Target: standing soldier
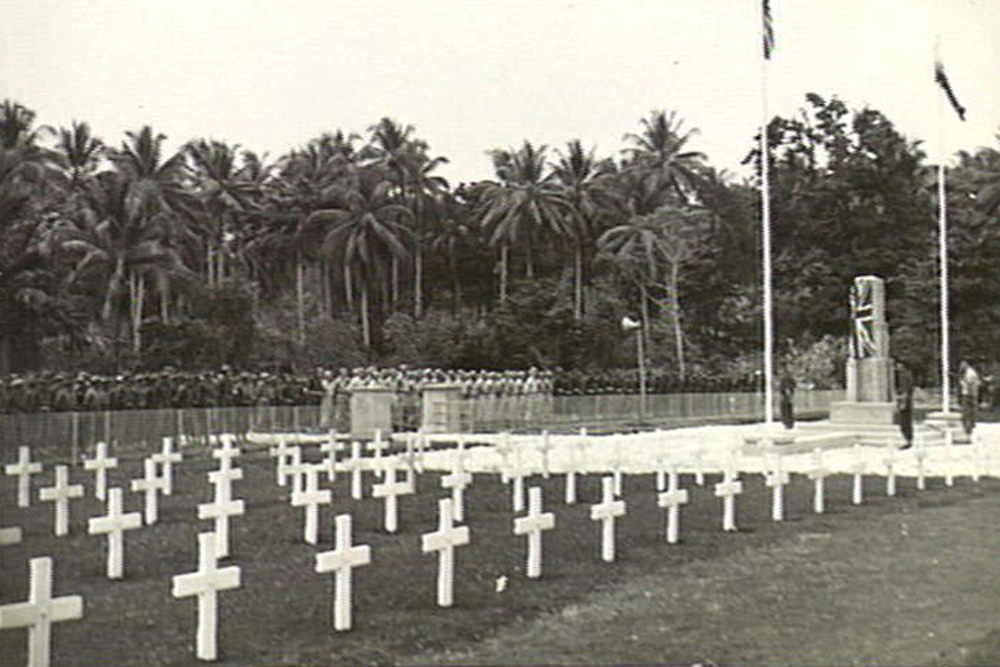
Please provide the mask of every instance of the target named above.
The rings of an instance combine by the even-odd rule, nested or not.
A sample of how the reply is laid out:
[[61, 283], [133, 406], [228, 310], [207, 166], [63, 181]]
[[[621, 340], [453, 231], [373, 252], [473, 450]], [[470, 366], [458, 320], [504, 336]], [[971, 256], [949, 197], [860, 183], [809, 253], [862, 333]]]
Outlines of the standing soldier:
[[905, 441], [904, 449], [912, 448], [913, 434], [913, 404], [914, 382], [912, 374], [904, 362], [896, 360], [896, 376], [897, 410], [899, 417], [899, 425], [901, 433]]
[[959, 395], [962, 417], [962, 424], [967, 436], [971, 436], [971, 432], [975, 428], [976, 422], [980, 387], [982, 382], [978, 373], [968, 361], [964, 360], [960, 363], [959, 372]]

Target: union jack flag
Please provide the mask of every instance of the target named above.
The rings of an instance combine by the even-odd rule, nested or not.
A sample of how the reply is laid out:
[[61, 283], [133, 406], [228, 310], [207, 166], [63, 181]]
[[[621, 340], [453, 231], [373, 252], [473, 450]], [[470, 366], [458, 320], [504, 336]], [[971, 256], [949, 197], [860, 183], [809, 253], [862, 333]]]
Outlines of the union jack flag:
[[966, 109], [958, 101], [952, 89], [949, 81], [945, 73], [943, 64], [939, 58], [935, 63], [935, 81], [941, 86], [954, 110], [955, 110], [961, 121], [965, 120]]

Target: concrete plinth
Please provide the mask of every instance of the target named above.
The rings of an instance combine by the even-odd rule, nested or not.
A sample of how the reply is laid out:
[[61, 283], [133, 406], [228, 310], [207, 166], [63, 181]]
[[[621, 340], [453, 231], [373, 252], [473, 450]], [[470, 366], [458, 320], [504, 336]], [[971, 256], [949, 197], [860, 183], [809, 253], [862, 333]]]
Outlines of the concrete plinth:
[[421, 431], [425, 433], [457, 433], [462, 431], [460, 402], [462, 398], [462, 388], [458, 385], [448, 384], [426, 385], [422, 392], [422, 408]]
[[382, 438], [387, 439], [392, 431], [392, 407], [395, 400], [395, 391], [381, 388], [359, 388], [351, 391], [350, 406], [350, 430], [352, 439], [369, 440], [374, 439], [377, 430], [381, 430]]
[[874, 402], [878, 403], [891, 401], [894, 395], [893, 362], [891, 358], [876, 357], [848, 359], [846, 370], [847, 384], [846, 402], [857, 402], [861, 403]]
[[831, 403], [830, 410], [830, 422], [837, 424], [878, 424], [893, 425], [896, 405], [892, 401], [869, 402], [843, 401]]

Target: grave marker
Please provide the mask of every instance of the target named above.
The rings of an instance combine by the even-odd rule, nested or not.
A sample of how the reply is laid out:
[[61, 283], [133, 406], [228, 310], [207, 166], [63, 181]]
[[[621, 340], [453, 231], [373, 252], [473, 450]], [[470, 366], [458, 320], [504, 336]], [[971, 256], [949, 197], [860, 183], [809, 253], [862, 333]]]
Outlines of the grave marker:
[[80, 595], [52, 598], [52, 557], [42, 557], [30, 559], [30, 587], [28, 601], [0, 606], [0, 630], [28, 628], [28, 667], [48, 667], [51, 660], [51, 625], [55, 623], [83, 618], [83, 599]]
[[733, 467], [729, 466], [725, 471], [723, 480], [714, 486], [715, 496], [723, 498], [723, 530], [727, 532], [736, 531], [737, 529], [735, 521], [735, 496], [743, 493], [743, 487], [742, 482], [738, 480]]
[[212, 661], [217, 659], [217, 636], [218, 618], [217, 595], [219, 591], [234, 589], [240, 586], [240, 569], [236, 565], [218, 569], [216, 551], [217, 539], [213, 533], [200, 533], [198, 537], [199, 547], [199, 568], [194, 572], [173, 576], [172, 597], [181, 597], [198, 596], [198, 621], [196, 645], [196, 655], [199, 660]]
[[591, 506], [590, 517], [592, 521], [602, 521], [602, 545], [601, 549], [602, 559], [606, 562], [613, 562], [615, 558], [615, 518], [625, 515], [626, 507], [624, 500], [615, 500], [613, 479], [605, 476], [602, 480], [602, 502]]
[[467, 545], [470, 540], [469, 528], [465, 526], [454, 526], [453, 505], [451, 499], [439, 499], [439, 525], [437, 531], [422, 535], [422, 550], [425, 554], [436, 550], [439, 554], [439, 563], [437, 585], [437, 604], [441, 607], [450, 607], [453, 603], [454, 557], [454, 547]]
[[319, 505], [332, 503], [332, 490], [319, 490], [318, 485], [318, 477], [322, 464], [318, 466], [311, 466], [305, 470], [305, 489], [292, 495], [292, 505], [306, 508], [303, 538], [305, 542], [315, 545], [318, 543], [318, 529]]
[[543, 430], [542, 435], [542, 441], [539, 447], [542, 459], [542, 471], [543, 479], [550, 479], [550, 453], [553, 448], [548, 430]]
[[784, 505], [783, 500], [783, 496], [784, 486], [788, 484], [790, 480], [789, 474], [783, 470], [782, 461], [782, 457], [779, 455], [775, 457], [773, 468], [771, 472], [765, 475], [767, 486], [772, 488], [772, 520], [778, 522], [783, 521], [784, 516], [783, 509]]
[[351, 580], [353, 568], [368, 565], [371, 561], [371, 548], [367, 545], [352, 545], [351, 515], [345, 514], [336, 516], [336, 525], [335, 550], [317, 554], [315, 569], [317, 573], [335, 572], [334, 628], [338, 631], [350, 630], [352, 625], [351, 608]]
[[326, 467], [327, 481], [331, 482], [335, 481], [337, 464], [337, 453], [346, 448], [346, 444], [336, 439], [335, 433], [331, 431], [328, 440], [320, 444], [320, 451], [325, 454], [324, 464]]
[[823, 466], [823, 456], [821, 448], [815, 448], [813, 455], [813, 468], [807, 472], [808, 477], [814, 480], [814, 513], [824, 513], [824, 491], [825, 479], [831, 472]]
[[19, 457], [17, 462], [13, 464], [6, 464], [4, 470], [6, 475], [16, 475], [18, 478], [18, 507], [25, 508], [30, 506], [30, 475], [40, 473], [44, 470], [41, 462], [31, 462], [30, 447], [26, 446], [19, 446]]
[[158, 519], [158, 494], [164, 487], [165, 481], [157, 475], [155, 460], [147, 457], [144, 461], [144, 478], [131, 481], [131, 488], [133, 492], [145, 492], [145, 524], [149, 526], [155, 524]]
[[138, 529], [142, 524], [142, 517], [138, 512], [123, 514], [122, 488], [111, 488], [108, 500], [108, 514], [104, 517], [90, 518], [88, 524], [88, 534], [106, 534], [108, 547], [107, 568], [107, 578], [112, 579], [122, 579], [124, 572], [124, 531]]
[[679, 478], [676, 465], [673, 465], [669, 473], [669, 483], [666, 491], [658, 494], [658, 506], [668, 510], [666, 537], [668, 544], [676, 544], [679, 537], [679, 511], [681, 506], [689, 502], [689, 490], [679, 488]]
[[369, 443], [367, 448], [374, 453], [374, 465], [380, 479], [385, 479], [385, 468], [380, 466], [384, 451], [388, 445], [383, 439], [381, 429], [376, 429], [373, 440]]
[[163, 474], [162, 478], [164, 482], [162, 492], [167, 496], [172, 495], [173, 485], [173, 464], [182, 462], [183, 456], [181, 453], [173, 451], [173, 439], [168, 436], [162, 437], [162, 447], [160, 453], [153, 454], [151, 458], [158, 464], [162, 465]]
[[853, 475], [852, 496], [852, 503], [855, 505], [861, 505], [863, 497], [863, 476], [867, 469], [867, 465], [864, 459], [864, 453], [860, 444], [854, 444], [853, 451], [856, 460], [850, 465], [849, 470]]
[[277, 445], [269, 450], [270, 455], [276, 459], [276, 483], [283, 488], [287, 483], [287, 474], [285, 468], [287, 460], [290, 455], [290, 449], [285, 438], [281, 436]]
[[69, 500], [73, 498], [81, 498], [85, 492], [81, 484], [69, 485], [69, 468], [65, 465], [57, 465], [55, 471], [55, 481], [53, 487], [39, 489], [40, 500], [54, 503], [55, 513], [55, 521], [54, 532], [58, 537], [69, 533]]
[[360, 442], [356, 441], [352, 441], [351, 446], [351, 457], [339, 463], [340, 470], [351, 472], [351, 495], [353, 499], [358, 500], [363, 499], [363, 485], [362, 468], [364, 461], [361, 455]]
[[886, 450], [886, 454], [882, 461], [886, 467], [886, 494], [891, 497], [896, 495], [896, 482], [895, 459], [895, 448], [890, 445]]
[[542, 570], [542, 532], [553, 529], [555, 524], [554, 513], [542, 513], [542, 488], [533, 486], [529, 491], [529, 508], [527, 516], [515, 519], [514, 524], [514, 535], [528, 535], [527, 578], [540, 578]]
[[926, 489], [926, 474], [925, 461], [928, 455], [923, 442], [922, 442], [917, 445], [914, 453], [917, 463], [917, 488], [922, 491]]
[[106, 500], [107, 480], [107, 470], [118, 467], [118, 459], [115, 457], [108, 457], [107, 452], [107, 443], [102, 441], [97, 443], [96, 448], [96, 453], [94, 459], [84, 459], [84, 469], [90, 471], [95, 471], [95, 497], [100, 500]]
[[212, 457], [220, 461], [220, 469], [230, 469], [234, 467], [233, 460], [241, 455], [241, 451], [239, 447], [234, 446], [232, 438], [220, 438], [222, 442], [221, 446], [212, 450]]
[[446, 489], [451, 489], [452, 495], [452, 504], [455, 521], [464, 522], [464, 490], [473, 480], [472, 475], [465, 471], [462, 457], [457, 457], [455, 463], [452, 473], [441, 478], [441, 486]]
[[292, 495], [303, 492], [303, 477], [307, 470], [311, 468], [312, 464], [302, 461], [302, 451], [300, 446], [296, 445], [291, 450], [291, 461], [286, 463], [284, 468], [285, 474], [291, 476], [292, 480]]
[[397, 481], [397, 475], [398, 469], [394, 467], [389, 467], [386, 481], [373, 485], [373, 498], [385, 498], [385, 511], [384, 526], [387, 533], [395, 533], [398, 529], [398, 496], [414, 493], [412, 479]]
[[216, 542], [214, 549], [216, 558], [225, 558], [230, 555], [229, 522], [230, 517], [243, 515], [245, 511], [245, 505], [243, 500], [233, 500], [231, 494], [231, 480], [242, 478], [242, 469], [229, 469], [227, 470], [213, 471], [209, 476], [214, 485], [214, 493], [213, 502], [198, 505], [197, 512], [199, 520], [214, 520], [214, 531], [208, 534], [214, 535]]
[[704, 486], [705, 481], [704, 470], [704, 451], [702, 448], [698, 448], [694, 453], [695, 483], [699, 486]]

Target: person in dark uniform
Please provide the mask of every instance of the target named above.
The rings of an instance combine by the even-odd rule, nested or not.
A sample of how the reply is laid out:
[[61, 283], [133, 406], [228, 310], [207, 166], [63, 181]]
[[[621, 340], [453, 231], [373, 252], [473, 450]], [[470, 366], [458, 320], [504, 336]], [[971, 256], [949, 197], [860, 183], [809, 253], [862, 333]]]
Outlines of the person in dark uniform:
[[898, 420], [900, 431], [905, 443], [902, 449], [912, 448], [913, 434], [913, 404], [914, 382], [912, 374], [906, 364], [901, 361], [897, 360], [895, 365], [896, 375], [896, 396]]
[[793, 429], [795, 420], [794, 415], [794, 393], [796, 386], [796, 381], [786, 369], [780, 378], [779, 385], [780, 398], [779, 407], [781, 420], [786, 429]]

